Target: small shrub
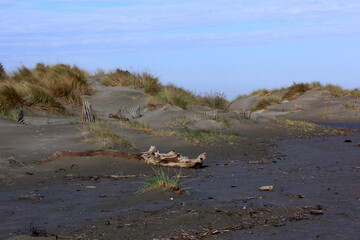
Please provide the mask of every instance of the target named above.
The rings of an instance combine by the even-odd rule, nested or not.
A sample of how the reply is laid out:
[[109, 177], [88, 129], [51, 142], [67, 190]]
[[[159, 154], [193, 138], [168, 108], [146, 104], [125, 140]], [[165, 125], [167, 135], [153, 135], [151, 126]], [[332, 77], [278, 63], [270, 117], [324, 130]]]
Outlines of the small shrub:
[[199, 98], [200, 104], [210, 107], [212, 109], [221, 109], [227, 111], [228, 109], [229, 102], [227, 101], [224, 93], [214, 92], [209, 92], [204, 94], [204, 96]]
[[294, 83], [293, 85], [289, 87], [287, 92], [284, 94], [283, 99], [286, 100], [293, 100], [305, 93], [306, 91], [310, 90], [310, 88], [309, 84], [301, 83], [298, 84]]
[[169, 174], [166, 174], [161, 170], [158, 171], [155, 171], [155, 175], [153, 176], [148, 178], [143, 187], [141, 190], [142, 192], [156, 190], [179, 190], [181, 189], [180, 182], [180, 173], [175, 176], [169, 176]]
[[350, 93], [353, 98], [355, 98], [360, 99], [360, 90], [357, 88], [356, 88], [352, 90], [351, 89]]

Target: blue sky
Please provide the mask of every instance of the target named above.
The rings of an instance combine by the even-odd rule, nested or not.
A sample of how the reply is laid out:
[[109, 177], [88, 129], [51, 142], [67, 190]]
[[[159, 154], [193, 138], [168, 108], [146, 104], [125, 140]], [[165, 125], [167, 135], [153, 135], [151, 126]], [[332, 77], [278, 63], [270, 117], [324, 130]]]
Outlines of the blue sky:
[[261, 88], [274, 88], [288, 86], [295, 82], [306, 82], [319, 81], [323, 83], [338, 84], [346, 88], [360, 87], [360, 0], [354, 0], [218, 0], [183, 0], [179, 1], [149, 0], [122, 1], [102, 0], [76, 0], [30, 0], [0, 0], [0, 61], [9, 72], [22, 65], [32, 67], [38, 62], [53, 64], [61, 62], [78, 65], [91, 71], [101, 68], [106, 70], [120, 68], [138, 71], [145, 70], [160, 77], [161, 81], [165, 83], [171, 82], [198, 93], [213, 91], [224, 92], [230, 100], [237, 95]]

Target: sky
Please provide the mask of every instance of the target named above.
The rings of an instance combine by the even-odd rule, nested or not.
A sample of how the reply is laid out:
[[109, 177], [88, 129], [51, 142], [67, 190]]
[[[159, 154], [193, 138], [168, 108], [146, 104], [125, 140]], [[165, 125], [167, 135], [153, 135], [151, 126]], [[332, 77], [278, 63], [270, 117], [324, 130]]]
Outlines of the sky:
[[354, 0], [176, 0], [142, 0], [126, 1], [104, 0], [0, 0], [0, 61], [9, 73], [22, 66], [33, 67], [39, 62], [50, 64], [62, 63], [75, 64], [91, 72], [97, 69], [112, 70], [118, 68], [134, 71], [146, 71], [158, 77], [164, 84], [173, 83], [199, 94], [207, 92], [225, 93], [228, 99], [262, 88], [277, 88], [289, 86], [294, 83], [319, 81], [324, 84], [336, 84], [346, 88], [360, 87], [360, 0]]

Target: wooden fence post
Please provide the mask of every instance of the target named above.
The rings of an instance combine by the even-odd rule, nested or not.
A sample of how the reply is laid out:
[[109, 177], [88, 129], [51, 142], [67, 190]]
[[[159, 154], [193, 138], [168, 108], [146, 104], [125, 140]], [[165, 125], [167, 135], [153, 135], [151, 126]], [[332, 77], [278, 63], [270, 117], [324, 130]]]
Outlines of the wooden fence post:
[[84, 103], [83, 101], [82, 112], [83, 122], [94, 122], [95, 120], [95, 116], [93, 115], [92, 108], [90, 102], [86, 101]]

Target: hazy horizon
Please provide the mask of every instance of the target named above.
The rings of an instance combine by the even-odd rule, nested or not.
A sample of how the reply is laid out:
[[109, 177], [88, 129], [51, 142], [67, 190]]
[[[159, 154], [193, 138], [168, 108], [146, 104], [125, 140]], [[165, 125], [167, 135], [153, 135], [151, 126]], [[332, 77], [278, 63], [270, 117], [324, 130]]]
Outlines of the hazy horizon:
[[310, 0], [246, 1], [225, 0], [221, 1], [173, 1], [153, 0], [125, 1], [49, 0], [20, 1], [0, 0], [0, 61], [9, 72], [23, 65], [33, 67], [39, 62], [50, 64], [62, 63], [75, 64], [91, 72], [99, 68], [106, 70], [120, 68], [135, 71], [147, 71], [160, 78], [163, 83], [172, 83], [198, 93], [213, 91], [224, 92], [229, 100], [240, 94], [245, 94], [260, 88], [277, 88], [289, 86], [294, 82], [309, 82], [318, 81], [324, 84], [336, 84], [346, 88], [360, 88], [360, 67], [360, 2], [353, 0], [314, 1]]

